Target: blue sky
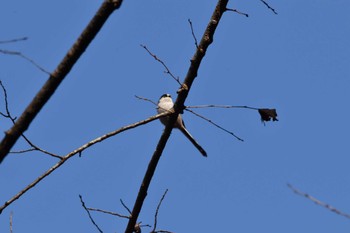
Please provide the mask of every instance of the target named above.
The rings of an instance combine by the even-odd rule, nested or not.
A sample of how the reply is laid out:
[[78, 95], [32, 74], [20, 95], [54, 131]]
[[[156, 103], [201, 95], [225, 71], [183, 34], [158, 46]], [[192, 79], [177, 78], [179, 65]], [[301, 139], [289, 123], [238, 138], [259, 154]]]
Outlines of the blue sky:
[[[350, 213], [349, 198], [350, 190], [348, 133], [350, 129], [349, 121], [350, 53], [349, 2], [344, 0], [326, 1], [297, 1], [268, 1], [279, 12], [276, 16], [259, 1], [230, 1], [229, 6], [249, 14], [248, 18], [229, 12], [225, 13], [201, 66], [196, 80], [186, 101], [185, 105], [221, 104], [276, 108], [280, 121], [263, 125], [257, 112], [243, 109], [201, 109], [196, 111], [245, 139], [243, 143], [190, 113], [183, 114], [187, 128], [207, 151], [209, 157], [204, 159], [178, 130], [173, 131], [157, 169], [139, 219], [145, 224], [152, 224], [156, 207], [165, 190], [170, 189], [159, 211], [158, 228], [177, 232], [348, 232], [350, 221], [296, 195], [287, 187], [288, 183], [345, 212]], [[135, 99], [134, 94], [156, 100], [165, 92], [176, 96], [177, 83], [164, 73], [163, 67], [147, 54], [140, 44], [144, 44], [168, 65], [172, 72], [183, 80], [195, 47], [187, 19], [191, 18], [196, 36], [200, 39], [217, 1], [151, 1], [125, 1], [120, 9], [112, 15], [96, 38], [27, 131], [26, 136], [39, 146], [60, 155], [64, 155], [93, 139], [106, 133], [156, 114], [153, 104]], [[153, 122], [108, 139], [85, 151], [82, 156], [73, 158], [6, 209], [0, 216], [0, 232], [9, 232], [9, 217], [12, 210], [14, 232], [96, 232], [80, 203], [78, 195], [82, 195], [88, 206], [127, 214], [119, 202], [120, 198], [132, 209], [145, 170], [164, 127], [158, 122]], [[19, 51], [34, 60], [48, 71], [52, 72], [100, 6], [101, 1], [82, 2], [75, 0], [54, 2], [39, 0], [34, 1], [3, 1], [0, 8], [0, 41], [27, 36], [27, 41], [9, 44], [0, 44], [0, 49]], [[19, 57], [0, 54], [0, 78], [7, 87], [10, 109], [13, 115], [19, 116], [47, 78], [46, 74]], [[55, 159], [39, 153], [34, 152], [22, 155], [9, 155], [0, 166], [0, 202], [5, 202], [55, 163]], [[124, 232], [126, 220], [94, 212], [95, 220], [104, 232]], [[0, 131], [5, 131], [12, 125], [7, 119], [0, 119]], [[21, 139], [13, 149], [17, 150], [29, 148]], [[0, 105], [3, 112], [3, 96]]]

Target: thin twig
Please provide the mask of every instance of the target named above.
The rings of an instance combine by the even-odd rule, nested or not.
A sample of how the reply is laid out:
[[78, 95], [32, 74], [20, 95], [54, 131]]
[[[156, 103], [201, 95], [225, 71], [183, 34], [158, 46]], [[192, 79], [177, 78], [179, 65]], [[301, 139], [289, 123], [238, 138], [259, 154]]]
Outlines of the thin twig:
[[260, 0], [263, 4], [275, 14], [277, 15], [277, 13], [274, 8], [273, 8], [264, 0]]
[[23, 134], [22, 135], [22, 136], [29, 145], [33, 147], [31, 148], [37, 151], [39, 151], [43, 153], [51, 156], [62, 160], [63, 159], [62, 157], [51, 152], [45, 150], [39, 147], [34, 144]]
[[83, 207], [86, 211], [89, 217], [89, 218], [93, 224], [98, 230], [100, 233], [104, 233], [103, 232], [100, 228], [96, 223], [92, 217], [88, 208], [86, 207], [81, 195], [79, 195], [80, 200]]
[[118, 217], [123, 218], [129, 219], [131, 217], [123, 215], [113, 212], [100, 209], [96, 208], [86, 208], [90, 211], [94, 211], [103, 213], [113, 215]]
[[142, 100], [150, 102], [156, 106], [158, 106], [156, 105], [158, 104], [153, 101], [147, 98], [143, 97], [142, 97], [135, 95], [136, 98]]
[[185, 110], [190, 112], [195, 115], [203, 119], [212, 124], [218, 128], [228, 133], [233, 136], [240, 141], [244, 141], [244, 140], [236, 135], [232, 132], [222, 127], [211, 120], [193, 111], [189, 109], [185, 109]]
[[36, 149], [35, 148], [31, 148], [29, 149], [22, 150], [16, 151], [11, 151], [8, 153], [13, 154], [20, 154], [29, 152], [36, 151]]
[[247, 17], [248, 17], [250, 16], [246, 13], [242, 13], [244, 12], [239, 11], [236, 9], [226, 8], [226, 11], [231, 11], [241, 15], [243, 15]]
[[242, 106], [226, 105], [216, 105], [210, 104], [212, 105], [202, 105], [190, 106], [186, 106], [187, 110], [189, 108], [242, 108], [254, 110], [259, 110], [259, 108], [252, 107], [246, 106]]
[[9, 225], [10, 227], [10, 233], [13, 233], [13, 213], [11, 210], [10, 215]]
[[328, 204], [323, 202], [312, 196], [299, 190], [295, 188], [290, 184], [287, 184], [287, 185], [294, 193], [304, 197], [310, 200], [316, 204], [321, 206], [337, 214], [345, 217], [349, 219], [350, 219], [350, 214], [345, 213]]
[[[40, 148], [33, 143], [23, 134], [21, 135], [24, 139], [32, 148], [27, 150], [23, 150], [18, 152], [9, 152], [12, 153], [23, 153], [36, 150], [49, 155], [56, 158], [62, 159], [62, 157], [53, 153], [52, 153]], [[7, 118], [9, 118], [12, 122], [14, 125], [16, 122], [16, 118], [12, 116], [10, 111], [9, 108], [7, 92], [5, 87], [1, 81], [0, 79], [0, 85], [2, 89], [4, 94], [4, 98], [5, 104], [6, 114], [2, 113], [0, 114]]]
[[198, 49], [198, 44], [197, 39], [195, 35], [193, 27], [192, 22], [189, 18], [188, 21], [190, 25], [192, 35], [194, 39], [196, 48]]
[[181, 84], [179, 77], [175, 77], [165, 63], [149, 50], [146, 46], [141, 44], [140, 46], [146, 50], [149, 54], [150, 55], [157, 61], [162, 64], [162, 65], [166, 70], [165, 69], [164, 73], [169, 74], [180, 86]]
[[165, 197], [168, 191], [168, 189], [166, 189], [166, 190], [162, 196], [157, 206], [154, 218], [154, 222], [153, 231], [152, 229], [151, 233], [156, 232], [155, 229], [156, 231], [157, 223], [158, 213], [163, 200], [164, 200]]
[[7, 118], [8, 118], [12, 119], [10, 113], [8, 105], [8, 100], [7, 91], [4, 85], [0, 79], [0, 85], [3, 91], [4, 95], [5, 106], [6, 114], [1, 113], [1, 115]]
[[32, 59], [24, 55], [20, 52], [15, 51], [5, 50], [0, 49], [0, 53], [2, 53], [8, 55], [13, 55], [18, 56], [28, 61], [36, 67], [41, 71], [49, 75], [51, 75], [51, 73], [47, 71]]
[[0, 44], [11, 43], [22, 41], [24, 41], [28, 39], [28, 37], [22, 37], [20, 38], [12, 39], [8, 40], [4, 40], [0, 41]]
[[36, 185], [42, 180], [49, 175], [54, 171], [57, 169], [73, 156], [77, 154], [80, 154], [85, 150], [95, 144], [103, 141], [111, 137], [127, 130], [135, 128], [141, 125], [143, 125], [162, 117], [164, 117], [173, 114], [170, 112], [163, 112], [165, 113], [158, 114], [141, 121], [125, 126], [97, 138], [85, 144], [71, 152], [66, 155], [59, 161], [31, 183], [3, 204], [0, 208], [0, 214], [7, 207], [12, 203], [19, 198], [25, 193]]
[[122, 200], [121, 198], [120, 201], [122, 205], [129, 213], [131, 216], [131, 211], [130, 210], [125, 204]]

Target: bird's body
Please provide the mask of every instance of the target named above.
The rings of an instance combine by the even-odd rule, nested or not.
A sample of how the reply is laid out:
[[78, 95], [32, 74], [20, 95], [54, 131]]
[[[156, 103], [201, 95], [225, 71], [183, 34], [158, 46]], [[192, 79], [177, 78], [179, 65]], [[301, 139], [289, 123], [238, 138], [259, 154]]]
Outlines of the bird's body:
[[[174, 125], [174, 128], [176, 128], [180, 130], [192, 143], [200, 152], [202, 155], [206, 157], [207, 155], [206, 151], [199, 145], [185, 127], [185, 125], [182, 119], [182, 115], [180, 113]], [[157, 113], [162, 113], [167, 111], [173, 108], [174, 104], [173, 102], [170, 94], [166, 94], [162, 95], [158, 102]], [[168, 125], [167, 124], [169, 117], [163, 117], [159, 119], [164, 125]]]

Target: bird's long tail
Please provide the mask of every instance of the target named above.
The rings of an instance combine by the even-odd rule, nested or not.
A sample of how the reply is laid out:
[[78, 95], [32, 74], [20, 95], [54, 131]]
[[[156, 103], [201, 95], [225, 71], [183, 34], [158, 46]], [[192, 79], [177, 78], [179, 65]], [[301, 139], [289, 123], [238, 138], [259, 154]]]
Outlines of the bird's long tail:
[[200, 152], [203, 156], [207, 157], [207, 153], [206, 152], [195, 140], [192, 136], [186, 129], [187, 128], [180, 128], [181, 131], [192, 143]]

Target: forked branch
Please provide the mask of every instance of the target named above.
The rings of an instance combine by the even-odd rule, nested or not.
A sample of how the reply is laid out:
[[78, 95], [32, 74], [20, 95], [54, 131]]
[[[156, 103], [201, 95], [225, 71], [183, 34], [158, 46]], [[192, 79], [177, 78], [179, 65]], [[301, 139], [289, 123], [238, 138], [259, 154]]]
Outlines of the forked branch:
[[62, 165], [68, 160], [77, 154], [81, 155], [82, 152], [88, 148], [95, 144], [103, 141], [111, 137], [127, 130], [132, 129], [138, 126], [146, 124], [159, 118], [162, 117], [172, 114], [171, 112], [167, 112], [159, 114], [153, 116], [146, 119], [127, 126], [122, 127], [116, 130], [99, 137], [85, 144], [64, 156], [63, 155], [62, 159], [36, 179], [26, 187], [19, 192], [10, 199], [3, 204], [5, 205], [0, 206], [0, 214], [1, 214], [3, 210], [16, 200], [19, 198], [29, 190], [39, 183], [39, 182], [45, 178]]
[[138, 193], [132, 212], [132, 214], [125, 231], [127, 233], [132, 233], [137, 222], [137, 220], [143, 205], [143, 203], [147, 195], [148, 189], [160, 158], [164, 149], [178, 115], [184, 108], [184, 103], [194, 80], [197, 76], [197, 73], [202, 60], [209, 46], [213, 41], [213, 37], [216, 29], [224, 12], [225, 12], [228, 0], [218, 0], [216, 7], [199, 44], [192, 59], [191, 58], [191, 63], [184, 81], [181, 87], [178, 91], [178, 96], [174, 104], [174, 109], [175, 113], [171, 115], [163, 133], [154, 152], [145, 174]]

